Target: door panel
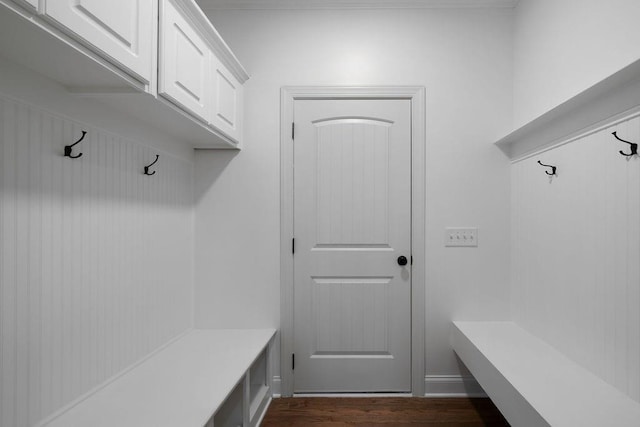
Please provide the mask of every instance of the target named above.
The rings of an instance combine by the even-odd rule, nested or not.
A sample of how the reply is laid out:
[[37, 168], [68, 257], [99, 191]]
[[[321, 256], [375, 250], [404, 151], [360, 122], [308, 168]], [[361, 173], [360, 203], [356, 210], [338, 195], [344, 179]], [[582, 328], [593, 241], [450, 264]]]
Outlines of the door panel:
[[294, 331], [296, 362], [294, 377], [294, 392], [403, 392], [411, 390], [410, 266], [399, 266], [396, 260], [399, 255], [410, 256], [410, 150], [410, 102], [403, 100], [302, 100], [295, 103], [296, 135], [294, 145], [294, 225], [296, 240], [296, 252], [294, 258]]
[[127, 68], [147, 83], [151, 81], [152, 71], [154, 27], [153, 23], [156, 18], [153, 14], [157, 11], [152, 0], [46, 0], [45, 5], [47, 15]]
[[316, 217], [317, 228], [316, 247], [333, 248], [352, 246], [389, 247], [388, 211], [389, 197], [387, 183], [389, 165], [387, 155], [389, 148], [388, 134], [391, 123], [357, 118], [359, 119], [338, 119], [316, 122], [318, 175], [316, 183], [318, 195]]
[[342, 277], [312, 278], [312, 329], [317, 334], [312, 351], [312, 357], [373, 355], [380, 356], [390, 356], [388, 319], [389, 315], [389, 288], [391, 277], [368, 277], [364, 278]]

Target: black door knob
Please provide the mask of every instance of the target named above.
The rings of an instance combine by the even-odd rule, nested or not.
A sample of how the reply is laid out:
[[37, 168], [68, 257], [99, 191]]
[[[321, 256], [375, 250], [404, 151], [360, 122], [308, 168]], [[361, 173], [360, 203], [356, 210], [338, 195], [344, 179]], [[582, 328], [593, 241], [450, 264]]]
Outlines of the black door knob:
[[403, 266], [407, 264], [408, 262], [407, 258], [404, 256], [399, 256], [397, 259], [397, 263], [401, 266]]

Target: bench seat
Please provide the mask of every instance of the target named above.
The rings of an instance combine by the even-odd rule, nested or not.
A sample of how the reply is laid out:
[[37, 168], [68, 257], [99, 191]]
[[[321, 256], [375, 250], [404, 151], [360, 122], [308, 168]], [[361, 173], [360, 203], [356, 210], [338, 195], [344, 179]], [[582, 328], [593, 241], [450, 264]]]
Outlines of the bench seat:
[[43, 425], [50, 427], [152, 427], [201, 427], [207, 424], [218, 409], [237, 385], [242, 381], [254, 362], [265, 349], [275, 333], [274, 329], [258, 330], [192, 330], [138, 365], [49, 422]]
[[509, 321], [495, 322], [455, 321], [453, 325], [451, 339], [453, 349], [511, 425], [515, 427], [543, 426], [564, 427], [601, 427], [605, 426], [628, 427], [640, 427], [640, 404], [571, 360], [548, 344], [524, 330], [515, 323]]

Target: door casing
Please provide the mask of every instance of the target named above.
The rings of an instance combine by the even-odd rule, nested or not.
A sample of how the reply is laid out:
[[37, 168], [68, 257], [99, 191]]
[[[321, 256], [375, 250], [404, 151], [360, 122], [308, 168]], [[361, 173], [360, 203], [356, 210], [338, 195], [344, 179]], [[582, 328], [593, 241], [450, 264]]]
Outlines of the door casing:
[[425, 390], [425, 258], [426, 180], [425, 101], [425, 88], [416, 86], [334, 87], [306, 86], [308, 87], [282, 87], [281, 92], [281, 190], [281, 240], [280, 244], [281, 260], [281, 293], [280, 366], [281, 380], [280, 389], [282, 396], [291, 396], [293, 392], [293, 374], [291, 356], [293, 352], [294, 310], [294, 268], [292, 246], [294, 215], [293, 202], [294, 190], [293, 169], [294, 165], [292, 129], [294, 106], [295, 100], [324, 99], [407, 99], [411, 101], [411, 199], [411, 254], [413, 259], [411, 293], [411, 391], [413, 396], [424, 396]]

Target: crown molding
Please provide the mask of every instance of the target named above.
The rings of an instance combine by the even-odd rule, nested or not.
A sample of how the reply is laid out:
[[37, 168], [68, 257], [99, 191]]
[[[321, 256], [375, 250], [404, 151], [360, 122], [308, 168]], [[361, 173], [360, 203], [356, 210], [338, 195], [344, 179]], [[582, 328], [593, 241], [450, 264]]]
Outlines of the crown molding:
[[188, 18], [190, 22], [204, 37], [205, 42], [212, 48], [216, 55], [241, 84], [247, 81], [249, 77], [247, 72], [224, 40], [213, 26], [201, 7], [194, 1], [184, 1], [172, 0], [172, 3], [182, 11]]
[[516, 6], [519, 0], [198, 0], [200, 7], [204, 10], [284, 10], [299, 9], [303, 10], [324, 9], [419, 9], [466, 8], [512, 8]]

